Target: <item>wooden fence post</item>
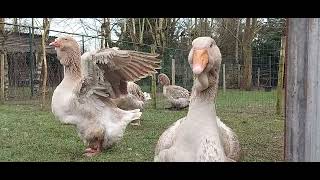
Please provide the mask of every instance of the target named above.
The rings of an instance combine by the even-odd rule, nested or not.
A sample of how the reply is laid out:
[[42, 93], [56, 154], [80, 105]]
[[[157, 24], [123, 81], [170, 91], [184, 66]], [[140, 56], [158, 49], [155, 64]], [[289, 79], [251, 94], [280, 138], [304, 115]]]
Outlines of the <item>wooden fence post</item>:
[[241, 81], [241, 67], [239, 63], [237, 67], [238, 67], [238, 87], [241, 88], [241, 83], [240, 85]]
[[[156, 76], [154, 73], [151, 77], [151, 92], [152, 102], [152, 106], [155, 110], [156, 108], [156, 89], [157, 91], [156, 86]], [[151, 45], [151, 53], [155, 53], [155, 45]]]
[[270, 71], [269, 76], [269, 86], [271, 89], [272, 85], [272, 69], [271, 56], [269, 56], [269, 73]]
[[3, 58], [5, 58], [4, 54], [0, 54], [0, 73], [1, 71], [0, 78], [1, 83], [0, 88], [0, 104], [3, 104], [5, 99], [5, 82], [4, 84], [5, 78], [4, 73], [5, 67], [4, 69], [5, 62], [4, 64], [5, 59]]
[[285, 36], [281, 38], [281, 46], [279, 62], [278, 78], [277, 89], [277, 95], [276, 108], [276, 112], [278, 115], [282, 114], [283, 106], [283, 84], [284, 68], [285, 50], [285, 45], [286, 47], [285, 40], [286, 42], [286, 38]]
[[257, 87], [260, 88], [260, 67], [258, 67], [257, 74]]
[[222, 64], [223, 78], [223, 91], [225, 94], [226, 90], [226, 85], [225, 72], [225, 64]]
[[172, 59], [172, 67], [171, 65], [172, 71], [172, 78], [171, 76], [172, 81], [172, 85], [175, 85], [175, 59]]
[[288, 47], [287, 70], [286, 74], [287, 80], [286, 91], [286, 115], [285, 138], [285, 161], [320, 161], [320, 89], [319, 81], [320, 77], [320, 65], [319, 61], [320, 53], [320, 18], [288, 18]]

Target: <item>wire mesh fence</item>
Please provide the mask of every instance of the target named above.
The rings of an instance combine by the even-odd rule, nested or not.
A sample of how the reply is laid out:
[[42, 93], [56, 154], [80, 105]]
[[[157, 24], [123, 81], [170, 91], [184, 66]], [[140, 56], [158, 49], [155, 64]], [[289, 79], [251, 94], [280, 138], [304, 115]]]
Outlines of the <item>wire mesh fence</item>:
[[[216, 104], [218, 111], [256, 113], [268, 111], [275, 111], [276, 105], [276, 94], [274, 89], [277, 85], [278, 75], [278, 66], [280, 49], [262, 49], [268, 52], [261, 56], [261, 50], [253, 50], [252, 62], [252, 91], [245, 91], [240, 88], [243, 82], [243, 74], [244, 68], [242, 59], [236, 61], [228, 56], [222, 54], [223, 59], [219, 77], [219, 89]], [[0, 81], [7, 81], [7, 85], [5, 99], [4, 103], [25, 104], [36, 104], [40, 102], [43, 68], [41, 49], [41, 37], [40, 32], [36, 33], [30, 27], [24, 27], [25, 31], [15, 32], [8, 31], [0, 36], [1, 47], [0, 51], [5, 57], [5, 69], [7, 76]], [[175, 85], [181, 86], [191, 91], [193, 83], [193, 75], [187, 60], [190, 49], [157, 47], [156, 52], [160, 54], [162, 68], [157, 73], [165, 73]], [[46, 44], [46, 48], [48, 67], [48, 105], [53, 91], [63, 78], [63, 67], [60, 63], [53, 48], [47, 45], [57, 37], [50, 35]], [[88, 36], [74, 33], [63, 32], [59, 32], [59, 36], [65, 34], [75, 37], [81, 47], [82, 53], [94, 48], [101, 48], [101, 37]], [[124, 41], [117, 41], [110, 45], [124, 49], [137, 50], [147, 52], [151, 52], [152, 45], [142, 44]], [[151, 92], [151, 76], [137, 82], [145, 92]], [[166, 105], [165, 98], [162, 97], [162, 87], [157, 83], [157, 92], [158, 96], [157, 100], [158, 108], [164, 108]]]

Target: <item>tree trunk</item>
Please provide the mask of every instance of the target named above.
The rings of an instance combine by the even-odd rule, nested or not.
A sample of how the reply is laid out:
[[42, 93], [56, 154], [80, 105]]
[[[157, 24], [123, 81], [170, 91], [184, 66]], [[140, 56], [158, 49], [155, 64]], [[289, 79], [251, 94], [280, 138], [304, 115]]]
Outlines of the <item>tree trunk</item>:
[[206, 36], [210, 36], [210, 34], [208, 28], [208, 18], [205, 18], [204, 23], [204, 35]]
[[[42, 66], [43, 62], [42, 55], [42, 46], [37, 53], [37, 51], [35, 51], [35, 57], [36, 67], [34, 86], [34, 90], [33, 92], [38, 95], [41, 95], [39, 94], [41, 91], [40, 87], [41, 80], [42, 68], [43, 70]], [[34, 36], [34, 18], [32, 18], [32, 36]], [[34, 40], [34, 37], [33, 38]]]
[[142, 23], [141, 23], [139, 18], [139, 43], [142, 44], [143, 44], [143, 39], [144, 31], [145, 27], [144, 29], [145, 22], [145, 18], [142, 18]]
[[14, 20], [13, 24], [14, 24], [13, 28], [13, 32], [19, 32], [18, 19], [19, 18], [13, 18], [13, 22]]
[[107, 27], [106, 25], [107, 36], [109, 47], [112, 43], [111, 34], [111, 29], [110, 24], [111, 26], [111, 22], [110, 18], [107, 18]]
[[5, 34], [5, 28], [4, 30], [5, 24], [2, 24], [5, 22], [5, 18], [0, 18], [0, 32], [4, 37], [4, 41], [0, 44], [2, 47], [0, 47], [0, 55], [3, 54], [4, 60], [3, 58], [4, 64], [3, 63], [4, 67], [3, 66], [4, 72], [3, 71], [4, 76], [4, 80], [3, 78], [4, 84], [4, 97], [7, 101], [8, 97], [9, 89], [9, 81], [8, 74], [9, 70], [8, 68], [7, 53], [6, 49], [3, 47], [4, 45], [7, 38]]
[[242, 89], [244, 89], [248, 91], [251, 90], [252, 80], [252, 49], [251, 45], [255, 35], [255, 31], [257, 22], [257, 19], [255, 18], [246, 18], [246, 23], [244, 31], [244, 35], [242, 45], [243, 52], [244, 70], [244, 74], [243, 78]]
[[135, 18], [131, 18], [132, 20], [132, 24], [133, 36], [137, 35], [136, 34], [135, 23]]
[[127, 19], [125, 17], [123, 27], [123, 32], [125, 33], [127, 30]]
[[[235, 63], [238, 64], [239, 64], [239, 58], [238, 60], [239, 54], [239, 50], [238, 39], [235, 39]], [[239, 17], [237, 21], [237, 22], [236, 37], [239, 38], [239, 32], [241, 19]]]
[[149, 26], [149, 29], [151, 30], [149, 30], [151, 34], [153, 40], [153, 44], [156, 45], [156, 37], [154, 31], [153, 33], [153, 28], [150, 22], [149, 18], [146, 19]]
[[244, 74], [243, 79], [244, 77], [244, 84], [243, 82], [244, 87], [243, 88], [248, 91], [251, 90], [252, 78], [252, 52], [251, 45], [245, 45], [243, 46], [243, 50], [244, 68]]
[[103, 37], [104, 42], [101, 43], [104, 43], [104, 47], [102, 48], [106, 47], [110, 47], [111, 43], [111, 35], [110, 31], [111, 33], [110, 26], [110, 18], [103, 18], [103, 22], [101, 26], [102, 35], [104, 38]]
[[159, 26], [161, 39], [162, 43], [162, 44], [163, 49], [167, 44], [166, 36], [165, 35], [165, 31], [164, 31], [167, 26], [163, 26], [164, 22], [165, 24], [165, 19], [163, 18], [159, 18]]
[[[187, 30], [188, 36], [190, 36], [192, 31], [192, 18], [190, 18], [189, 22], [188, 20], [188, 25]], [[192, 41], [193, 40], [189, 37], [188, 39], [187, 37], [187, 46], [188, 48], [191, 47]]]
[[9, 96], [9, 76], [8, 71], [9, 73], [8, 60], [8, 55], [6, 51], [5, 50], [4, 56], [5, 54], [4, 59], [5, 57], [4, 61], [5, 65], [4, 63], [4, 85], [5, 85], [4, 89], [5, 95], [5, 99], [8, 100]]
[[[155, 30], [156, 42], [157, 42], [156, 46], [162, 46], [161, 43], [161, 31], [160, 33], [162, 26], [162, 25], [160, 22], [159, 24], [157, 18], [155, 21]], [[160, 18], [159, 21], [161, 21], [160, 19], [162, 18]]]
[[[35, 50], [35, 61], [36, 65], [35, 69], [34, 82], [33, 91], [37, 96], [41, 92], [40, 87], [41, 79], [42, 65], [42, 63], [43, 65], [41, 56], [42, 52], [42, 48], [41, 47], [39, 51]], [[34, 18], [32, 18], [32, 33], [31, 31], [32, 35], [33, 40], [34, 38]]]
[[44, 108], [46, 104], [47, 87], [48, 71], [46, 55], [45, 46], [46, 48], [46, 43], [49, 33], [50, 24], [50, 20], [48, 18], [44, 18], [43, 21], [43, 31], [41, 40], [42, 54], [44, 68], [43, 75], [42, 92], [42, 100], [41, 107]]
[[104, 26], [106, 22], [106, 19], [105, 21], [106, 18], [102, 18], [103, 22], [101, 25], [101, 37], [102, 35], [101, 42], [101, 49], [105, 48], [106, 46], [104, 45], [106, 45], [105, 41], [106, 43], [105, 37], [105, 33]]
[[2, 33], [3, 35], [4, 31], [4, 24], [3, 24], [5, 21], [4, 22], [5, 18], [0, 18], [0, 33]]
[[133, 46], [135, 50], [138, 50], [138, 46], [137, 44], [139, 40], [136, 35], [137, 35], [136, 30], [135, 18], [131, 18], [131, 28], [130, 30], [129, 28], [130, 32], [131, 41], [134, 43]]

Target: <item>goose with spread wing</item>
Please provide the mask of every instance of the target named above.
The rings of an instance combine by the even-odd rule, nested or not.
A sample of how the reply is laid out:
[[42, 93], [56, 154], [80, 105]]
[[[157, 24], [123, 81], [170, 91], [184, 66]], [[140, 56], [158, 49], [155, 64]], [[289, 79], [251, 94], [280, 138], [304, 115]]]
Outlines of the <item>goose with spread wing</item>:
[[[52, 111], [56, 118], [65, 123], [75, 125], [80, 137], [87, 146], [84, 155], [91, 156], [99, 154], [104, 148], [108, 148], [121, 140], [128, 124], [132, 121], [140, 118], [141, 114], [140, 110], [136, 109], [127, 111], [117, 107], [113, 100], [128, 95], [127, 84], [128, 81], [136, 81], [140, 79], [156, 73], [155, 69], [160, 68], [160, 61], [157, 54], [153, 54], [127, 50], [119, 50], [111, 48], [100, 49], [85, 53], [81, 56], [79, 44], [72, 37], [67, 36], [58, 38], [53, 42], [49, 44], [55, 47], [59, 61], [65, 68], [65, 74], [64, 78], [54, 91], [52, 98]], [[100, 70], [104, 73], [104, 78], [103, 82], [99, 81], [96, 75], [92, 73], [81, 73], [81, 61], [85, 59], [91, 61], [98, 66]]]

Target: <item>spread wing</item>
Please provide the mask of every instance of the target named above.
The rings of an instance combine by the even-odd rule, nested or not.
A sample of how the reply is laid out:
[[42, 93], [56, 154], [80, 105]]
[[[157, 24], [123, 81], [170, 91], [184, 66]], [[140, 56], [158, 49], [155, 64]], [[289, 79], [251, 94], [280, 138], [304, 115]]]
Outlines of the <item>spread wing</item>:
[[[153, 74], [157, 73], [156, 69], [160, 69], [160, 59], [156, 58], [160, 55], [154, 54], [141, 52], [128, 50], [119, 50], [110, 48], [106, 48], [95, 51], [89, 52], [82, 55], [81, 60], [83, 65], [87, 63], [87, 67], [81, 69], [85, 69], [84, 76], [85, 81], [84, 81], [82, 89], [84, 89], [87, 85], [87, 89], [96, 88], [92, 92], [96, 93], [103, 94], [107, 97], [116, 98], [128, 93], [127, 86], [127, 81], [137, 81], [141, 79], [149, 76]], [[87, 90], [83, 92], [89, 92]]]

